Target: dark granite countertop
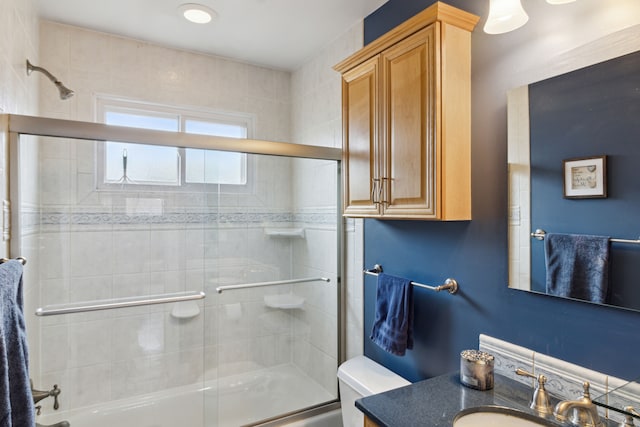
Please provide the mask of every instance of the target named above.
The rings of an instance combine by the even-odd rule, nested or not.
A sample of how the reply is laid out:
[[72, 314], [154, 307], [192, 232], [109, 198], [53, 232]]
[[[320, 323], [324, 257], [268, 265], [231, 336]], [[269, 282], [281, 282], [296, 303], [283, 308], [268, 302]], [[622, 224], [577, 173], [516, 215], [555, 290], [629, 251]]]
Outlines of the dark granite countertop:
[[381, 427], [414, 427], [418, 426], [433, 427], [451, 427], [456, 414], [464, 409], [480, 406], [493, 405], [509, 407], [533, 414], [535, 412], [527, 408], [533, 393], [532, 388], [511, 379], [495, 374], [494, 389], [486, 391], [479, 391], [463, 386], [459, 380], [458, 372], [436, 377], [409, 385], [401, 388], [363, 398], [356, 401], [356, 407], [364, 413]]

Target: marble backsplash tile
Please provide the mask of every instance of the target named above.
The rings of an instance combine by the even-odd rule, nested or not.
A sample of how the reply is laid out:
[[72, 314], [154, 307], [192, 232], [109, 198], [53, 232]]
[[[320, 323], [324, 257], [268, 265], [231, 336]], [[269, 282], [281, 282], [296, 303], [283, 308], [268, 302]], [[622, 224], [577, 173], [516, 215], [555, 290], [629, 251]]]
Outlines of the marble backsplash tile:
[[[583, 383], [587, 380], [590, 384], [590, 398], [605, 402], [610, 406], [618, 408], [629, 406], [640, 407], [640, 384], [628, 385], [628, 381], [576, 365], [487, 335], [481, 334], [479, 338], [479, 349], [495, 356], [495, 372], [499, 374], [534, 387], [536, 382], [530, 378], [519, 376], [514, 372], [518, 368], [522, 368], [537, 375], [543, 374], [547, 379], [546, 388], [551, 395], [562, 400], [575, 400], [583, 396]], [[624, 420], [624, 416], [619, 412], [599, 406], [599, 411], [602, 416], [618, 422]], [[610, 393], [623, 385], [627, 385], [621, 392]], [[607, 394], [605, 398], [600, 397]]]

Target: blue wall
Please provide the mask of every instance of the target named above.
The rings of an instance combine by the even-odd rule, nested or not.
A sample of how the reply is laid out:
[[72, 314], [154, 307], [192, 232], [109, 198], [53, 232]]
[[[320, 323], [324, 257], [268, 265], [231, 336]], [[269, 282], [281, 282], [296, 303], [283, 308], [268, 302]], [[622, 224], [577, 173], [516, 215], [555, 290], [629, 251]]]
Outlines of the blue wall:
[[[634, 378], [640, 374], [637, 354], [640, 350], [640, 313], [508, 289], [507, 284], [507, 216], [506, 93], [510, 88], [534, 81], [527, 79], [545, 72], [540, 70], [544, 59], [521, 51], [529, 44], [548, 50], [567, 48], [559, 41], [531, 41], [546, 30], [545, 25], [553, 25], [554, 20], [545, 18], [547, 3], [524, 0], [523, 5], [530, 12], [531, 20], [524, 28], [505, 35], [489, 36], [482, 32], [483, 18], [472, 35], [472, 168], [473, 220], [468, 222], [441, 223], [414, 221], [365, 220], [365, 268], [380, 262], [388, 273], [406, 277], [418, 282], [438, 284], [451, 275], [459, 281], [461, 289], [458, 295], [440, 294], [422, 289], [415, 289], [415, 348], [402, 357], [393, 356], [379, 349], [367, 338], [372, 327], [375, 298], [375, 278], [365, 275], [365, 354], [391, 368], [410, 380], [415, 381], [458, 369], [460, 350], [478, 347], [478, 335], [484, 333], [577, 364], [623, 378]], [[391, 0], [365, 20], [365, 43], [369, 42], [431, 4], [429, 0]], [[450, 4], [481, 16], [487, 17], [489, 1], [467, 0], [449, 0]], [[598, 2], [573, 2], [569, 8], [590, 8]], [[562, 28], [572, 26], [570, 18], [562, 20]], [[587, 25], [584, 21], [576, 20], [576, 25]], [[558, 9], [560, 14], [573, 9]], [[637, 228], [628, 234], [639, 232]]]
[[[640, 158], [640, 51], [529, 85], [531, 154], [532, 228], [555, 232], [602, 235], [635, 240], [640, 234], [637, 215], [640, 210], [640, 181], [637, 176]], [[640, 246], [612, 243], [611, 248], [609, 303], [640, 310]], [[587, 199], [563, 199], [563, 159], [607, 155], [607, 198]], [[544, 242], [532, 240], [532, 289], [546, 292], [546, 278]]]

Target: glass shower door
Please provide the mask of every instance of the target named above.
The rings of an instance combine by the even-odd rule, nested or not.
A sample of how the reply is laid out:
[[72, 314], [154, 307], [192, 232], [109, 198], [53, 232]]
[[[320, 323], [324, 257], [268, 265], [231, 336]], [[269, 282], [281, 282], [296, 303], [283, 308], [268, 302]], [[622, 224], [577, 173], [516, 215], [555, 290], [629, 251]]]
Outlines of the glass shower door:
[[336, 375], [338, 359], [338, 264], [339, 233], [337, 205], [337, 163], [332, 161], [258, 155], [250, 155], [248, 180], [251, 190], [240, 196], [217, 192], [220, 212], [216, 245], [217, 269], [206, 276], [207, 303], [216, 305], [215, 370], [217, 378], [218, 398], [216, 402], [205, 401], [207, 425], [224, 427], [250, 425], [318, 406], [337, 399]]
[[17, 179], [12, 180], [12, 200], [14, 207], [13, 253], [24, 255], [29, 260], [25, 267], [27, 330], [30, 346], [30, 372], [36, 389], [48, 391], [55, 383], [60, 390], [59, 409], [54, 410], [53, 402], [43, 401], [38, 423], [46, 426], [66, 419], [72, 425], [111, 426], [204, 426], [203, 395], [207, 315], [204, 295], [207, 224], [217, 211], [216, 199], [207, 201], [202, 187], [193, 186], [184, 192], [172, 187], [137, 186], [125, 181], [105, 186], [99, 165], [101, 141], [22, 135], [15, 149]]
[[[102, 141], [22, 134], [11, 141], [12, 254], [26, 256], [25, 302], [34, 387], [43, 391], [56, 384], [62, 391], [58, 411], [44, 400], [38, 423], [48, 425], [67, 419], [72, 425], [113, 426], [229, 426], [252, 425], [338, 401], [336, 373], [339, 359], [339, 294], [341, 227], [338, 209], [339, 156], [331, 151], [331, 160], [268, 154], [240, 154], [221, 162], [212, 150], [190, 152], [192, 164], [200, 162], [206, 178], [180, 170], [180, 185], [157, 186], [105, 181]], [[233, 163], [245, 169], [231, 182], [211, 182], [211, 170]], [[256, 152], [269, 152], [270, 144], [249, 145]], [[150, 133], [168, 147], [165, 135]], [[193, 148], [202, 149], [201, 139], [195, 138]], [[175, 147], [180, 156], [186, 157], [185, 147]], [[50, 315], [63, 308], [66, 314]], [[145, 144], [154, 138], [144, 135]]]

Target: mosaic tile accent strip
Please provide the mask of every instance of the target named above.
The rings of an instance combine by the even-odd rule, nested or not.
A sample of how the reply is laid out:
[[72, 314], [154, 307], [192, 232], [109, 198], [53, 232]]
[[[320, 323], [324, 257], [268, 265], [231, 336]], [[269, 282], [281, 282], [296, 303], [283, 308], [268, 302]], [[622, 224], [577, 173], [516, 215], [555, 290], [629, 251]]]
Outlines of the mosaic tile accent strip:
[[335, 224], [337, 220], [337, 214], [328, 212], [257, 212], [253, 211], [235, 212], [164, 212], [158, 215], [133, 215], [124, 213], [86, 212], [68, 212], [50, 211], [41, 213], [39, 219], [37, 212], [28, 212], [28, 223], [34, 226], [39, 224], [44, 225], [93, 225], [178, 224], [216, 224], [241, 223], [245, 224], [268, 223], [292, 223], [317, 224]]

